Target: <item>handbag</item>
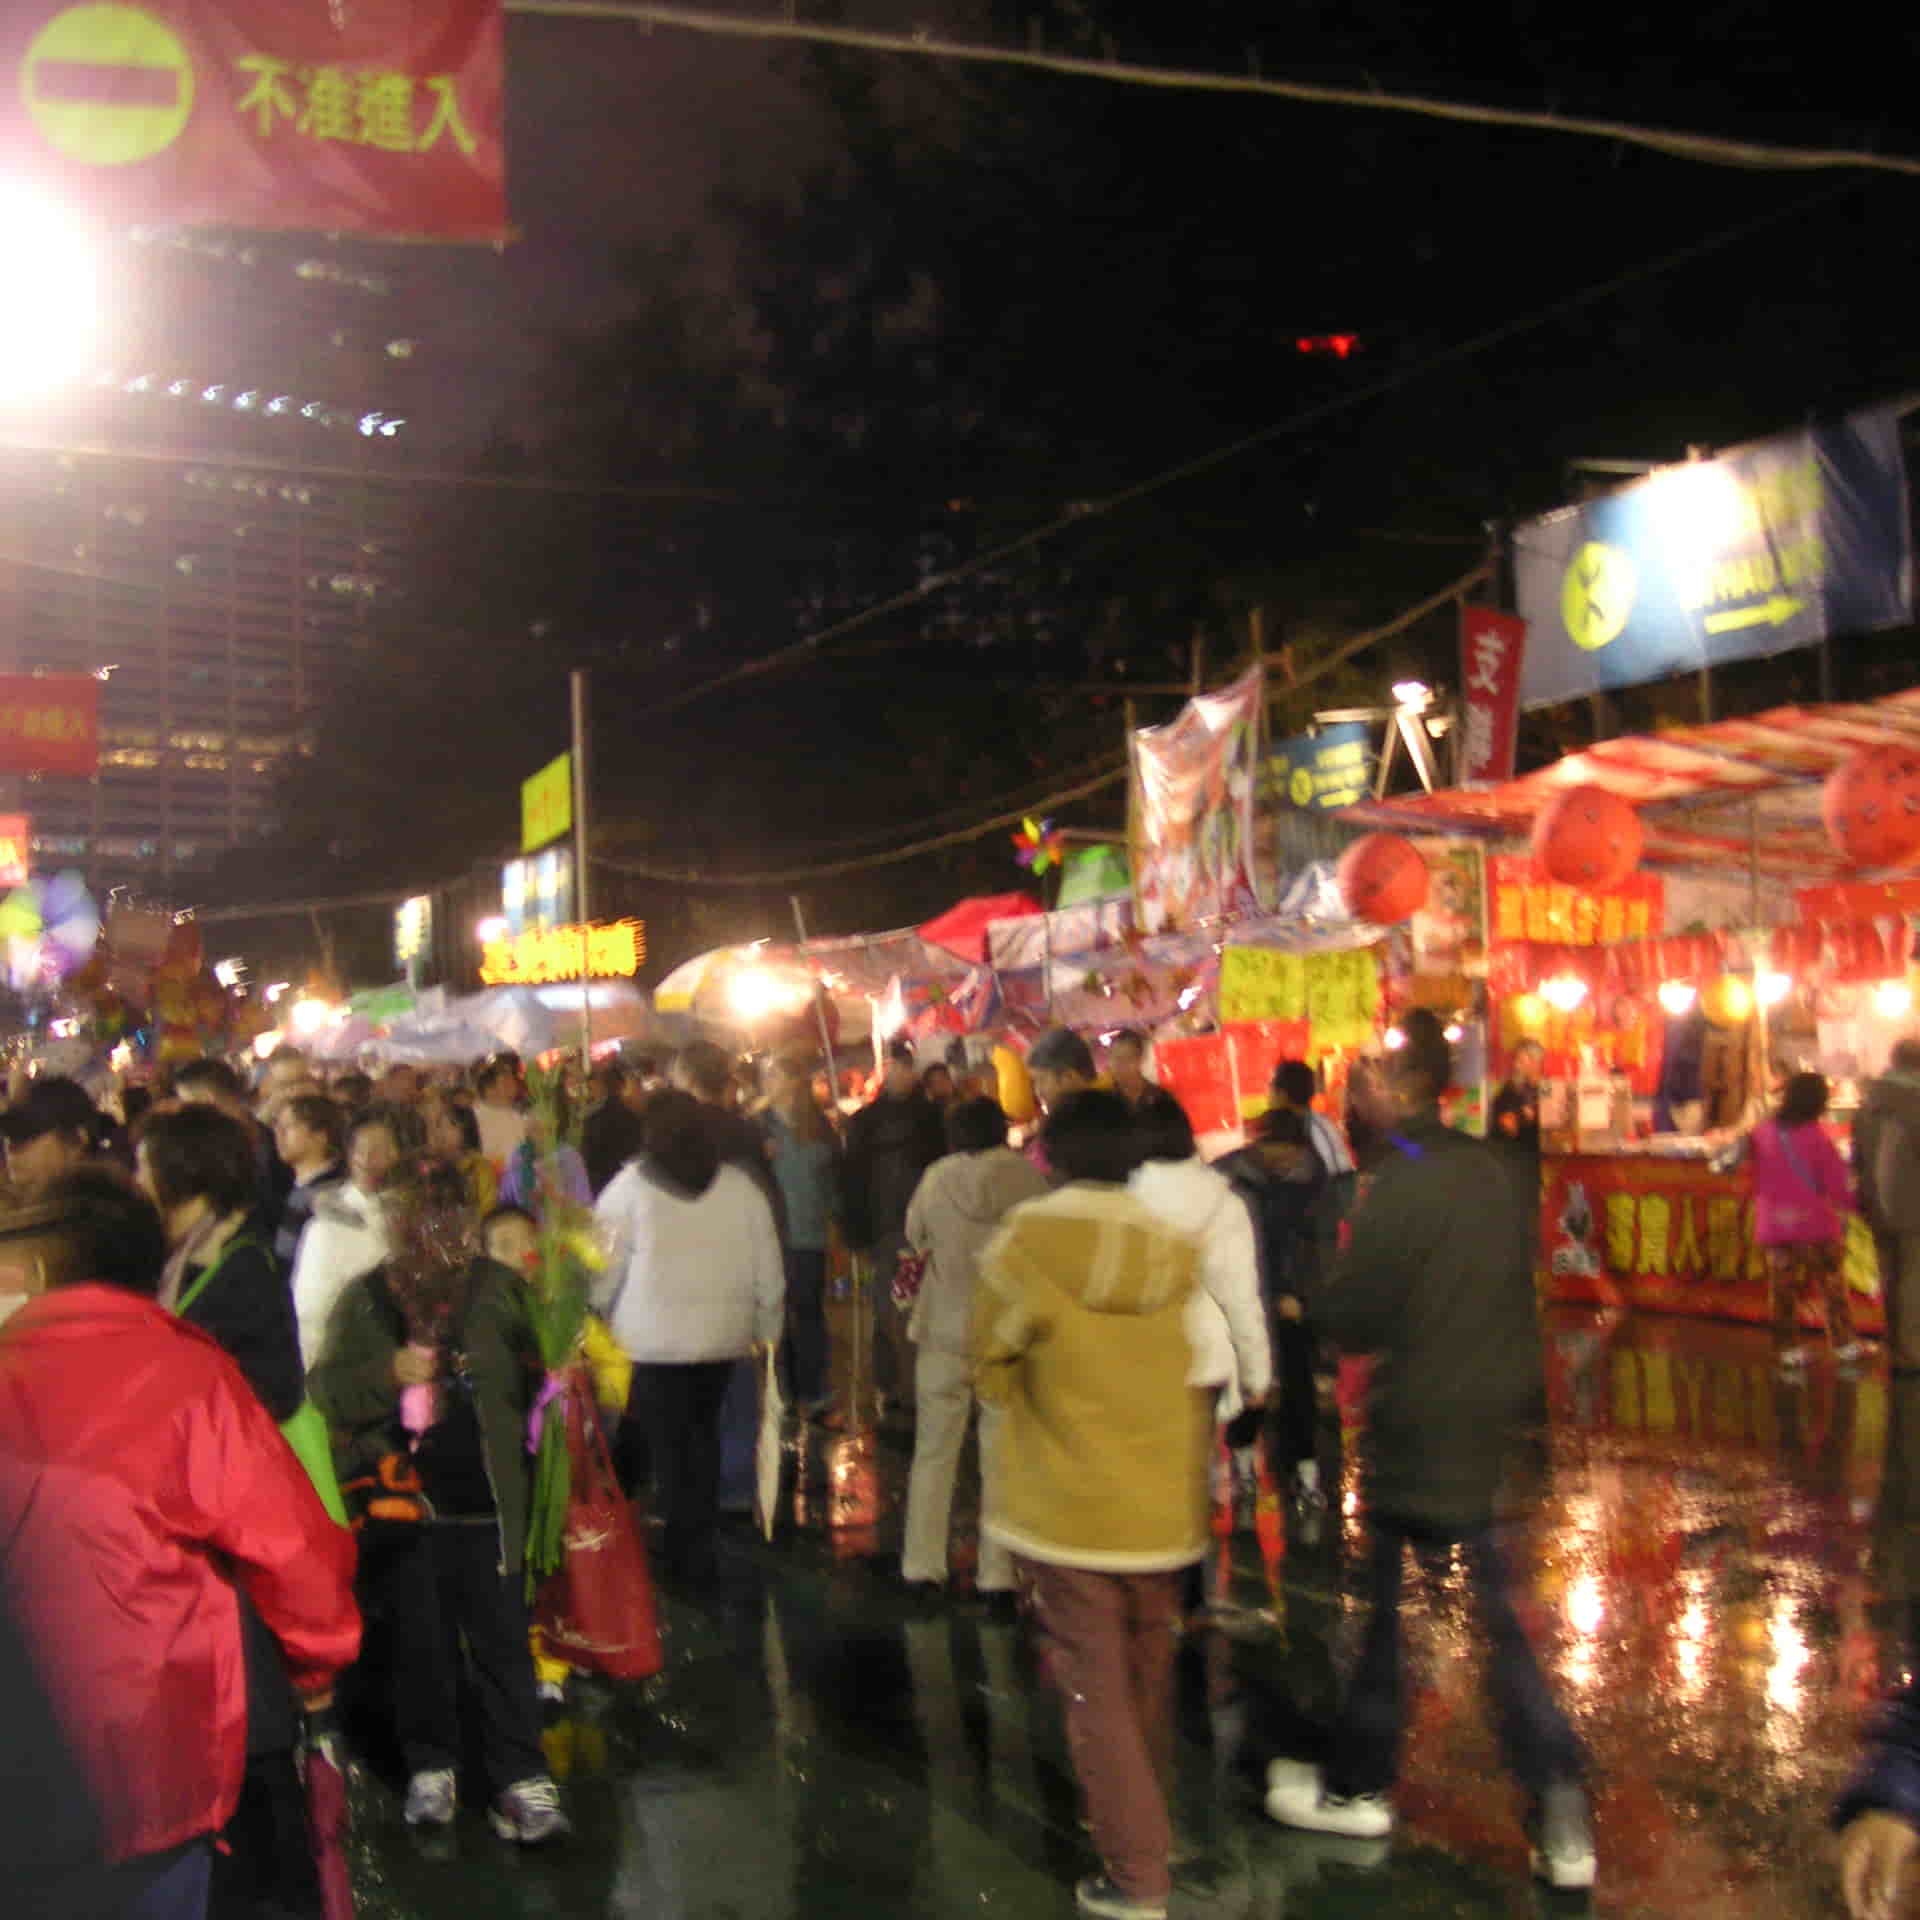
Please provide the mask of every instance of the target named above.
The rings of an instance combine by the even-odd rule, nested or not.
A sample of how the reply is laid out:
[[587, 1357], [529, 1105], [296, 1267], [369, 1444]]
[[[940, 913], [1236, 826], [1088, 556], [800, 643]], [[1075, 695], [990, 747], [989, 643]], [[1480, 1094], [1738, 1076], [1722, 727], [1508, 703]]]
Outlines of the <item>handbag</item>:
[[910, 1313], [919, 1298], [931, 1256], [907, 1245], [900, 1250], [890, 1288], [890, 1299], [895, 1309], [902, 1314]]
[[[300, 1462], [329, 1516], [343, 1528], [351, 1523], [333, 1461], [330, 1435], [323, 1415], [310, 1398], [304, 1398], [294, 1414], [280, 1424], [280, 1431]], [[173, 1311], [179, 1316], [200, 1295], [233, 1252], [243, 1247], [261, 1247], [262, 1243], [245, 1236], [231, 1240], [178, 1298]]]
[[628, 1503], [617, 1481], [587, 1387], [576, 1375], [570, 1377], [562, 1395], [570, 1468], [563, 1565], [540, 1584], [532, 1618], [551, 1657], [611, 1679], [645, 1679], [660, 1671], [662, 1659], [653, 1587], [645, 1551]]

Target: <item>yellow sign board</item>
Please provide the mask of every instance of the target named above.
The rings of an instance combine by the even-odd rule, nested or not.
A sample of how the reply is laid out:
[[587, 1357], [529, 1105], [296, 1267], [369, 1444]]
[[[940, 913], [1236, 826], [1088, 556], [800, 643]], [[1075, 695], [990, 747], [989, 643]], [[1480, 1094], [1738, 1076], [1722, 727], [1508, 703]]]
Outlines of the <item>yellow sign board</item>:
[[522, 851], [531, 853], [572, 831], [573, 821], [571, 754], [563, 754], [522, 783]]
[[480, 977], [486, 985], [534, 985], [588, 979], [630, 977], [637, 974], [647, 955], [644, 922], [624, 920], [612, 923], [575, 924], [535, 930], [484, 944]]

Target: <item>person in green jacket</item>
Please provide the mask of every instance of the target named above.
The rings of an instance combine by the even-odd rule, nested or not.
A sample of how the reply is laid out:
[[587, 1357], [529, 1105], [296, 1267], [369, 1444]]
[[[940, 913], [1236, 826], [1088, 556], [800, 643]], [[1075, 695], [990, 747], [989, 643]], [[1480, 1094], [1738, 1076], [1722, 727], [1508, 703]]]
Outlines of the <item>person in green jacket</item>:
[[1486, 1675], [1507, 1760], [1529, 1795], [1534, 1873], [1556, 1888], [1591, 1887], [1596, 1864], [1580, 1741], [1554, 1698], [1514, 1607], [1505, 1540], [1496, 1522], [1515, 1467], [1545, 1417], [1542, 1351], [1530, 1256], [1529, 1212], [1493, 1148], [1441, 1123], [1438, 1105], [1452, 1078], [1451, 1049], [1435, 1016], [1416, 1010], [1388, 1067], [1397, 1119], [1387, 1132], [1388, 1153], [1351, 1222], [1351, 1242], [1323, 1296], [1321, 1323], [1344, 1352], [1373, 1356], [1363, 1448], [1371, 1555], [1371, 1612], [1363, 1651], [1334, 1730], [1328, 1767], [1276, 1759], [1269, 1771], [1268, 1814], [1288, 1827], [1383, 1838], [1394, 1824], [1390, 1799], [1406, 1717], [1398, 1616], [1405, 1550], [1461, 1549], [1491, 1648]]
[[531, 1485], [526, 1422], [538, 1362], [516, 1275], [479, 1253], [478, 1230], [458, 1173], [437, 1169], [395, 1203], [391, 1258], [347, 1289], [335, 1307], [308, 1387], [333, 1432], [341, 1485], [362, 1513], [360, 1578], [365, 1609], [389, 1621], [396, 1729], [410, 1773], [404, 1819], [415, 1826], [448, 1826], [456, 1816], [462, 1640], [470, 1667], [493, 1827], [502, 1837], [533, 1845], [569, 1830], [544, 1758], [523, 1591], [523, 1558]]

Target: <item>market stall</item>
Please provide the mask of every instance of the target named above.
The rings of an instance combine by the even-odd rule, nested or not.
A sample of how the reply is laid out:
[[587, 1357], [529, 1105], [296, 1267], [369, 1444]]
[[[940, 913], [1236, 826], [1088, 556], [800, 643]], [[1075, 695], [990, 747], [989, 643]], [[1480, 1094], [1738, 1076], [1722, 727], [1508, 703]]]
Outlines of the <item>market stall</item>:
[[[1750, 1181], [1737, 1156], [1740, 1134], [1770, 1109], [1781, 1075], [1804, 1068], [1826, 1074], [1836, 1094], [1828, 1126], [1844, 1152], [1860, 1079], [1879, 1071], [1912, 1010], [1909, 915], [1920, 909], [1920, 884], [1876, 876], [1920, 851], [1892, 836], [1902, 786], [1920, 765], [1920, 688], [1871, 704], [1786, 709], [1645, 738], [1610, 740], [1515, 781], [1367, 804], [1354, 811], [1375, 826], [1455, 837], [1484, 850], [1487, 886], [1486, 980], [1494, 1077], [1504, 1077], [1521, 1040], [1543, 1046], [1541, 1276], [1549, 1298], [1765, 1320], [1769, 1296], [1753, 1241]], [[1856, 1219], [1845, 1254], [1859, 1324], [1877, 1330], [1882, 1318], [1873, 1241]], [[1588, 843], [1553, 844], [1551, 823], [1573, 797], [1591, 795]]]

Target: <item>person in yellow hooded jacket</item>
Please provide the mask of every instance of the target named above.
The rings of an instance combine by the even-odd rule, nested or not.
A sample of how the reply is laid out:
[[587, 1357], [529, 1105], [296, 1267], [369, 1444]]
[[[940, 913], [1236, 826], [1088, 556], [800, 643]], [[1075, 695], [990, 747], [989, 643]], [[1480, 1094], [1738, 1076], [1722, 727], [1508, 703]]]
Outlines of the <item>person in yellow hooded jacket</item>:
[[1213, 1391], [1188, 1381], [1213, 1375], [1195, 1364], [1208, 1301], [1198, 1290], [1198, 1244], [1166, 1225], [1126, 1189], [1141, 1147], [1131, 1114], [1118, 1094], [1094, 1090], [1070, 1093], [1051, 1107], [1043, 1140], [1059, 1189], [1015, 1207], [982, 1253], [972, 1328], [977, 1394], [1000, 1409], [1005, 1436], [982, 1530], [1013, 1555], [1016, 1582], [1046, 1650], [1048, 1671], [1062, 1693], [1070, 1749], [1104, 1871], [1077, 1886], [1079, 1911], [1113, 1920], [1162, 1920], [1167, 1908], [1172, 1831], [1163, 1785], [1171, 1760], [1173, 1666], [1182, 1572], [1206, 1554]]

